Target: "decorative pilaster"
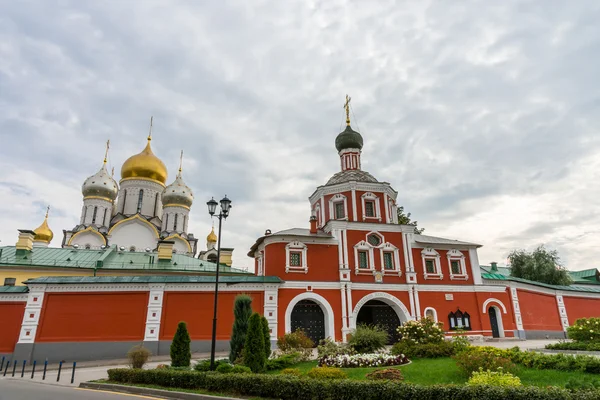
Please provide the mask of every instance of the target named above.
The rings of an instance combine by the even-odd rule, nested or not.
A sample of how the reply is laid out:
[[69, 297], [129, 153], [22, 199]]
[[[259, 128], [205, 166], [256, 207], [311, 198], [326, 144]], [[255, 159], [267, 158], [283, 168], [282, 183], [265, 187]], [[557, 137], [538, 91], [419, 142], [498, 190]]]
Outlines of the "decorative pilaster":
[[25, 308], [25, 311], [19, 336], [18, 344], [34, 344], [37, 330], [44, 300], [46, 285], [31, 285]]
[[347, 309], [346, 288], [346, 284], [342, 283], [340, 289], [341, 295], [342, 317], [342, 342], [346, 343], [347, 336], [350, 331], [348, 328], [348, 313]]
[[556, 299], [559, 313], [561, 319], [561, 323], [564, 331], [566, 332], [569, 325], [568, 317], [566, 309], [562, 295], [556, 295]]
[[518, 296], [517, 289], [511, 286], [510, 290], [511, 294], [511, 298], [513, 306], [515, 320], [516, 326], [518, 333], [514, 336], [517, 336], [521, 338], [525, 338], [524, 330], [522, 320]]
[[151, 284], [148, 302], [148, 306], [144, 342], [155, 342], [159, 341], [160, 326], [162, 311], [165, 284]]
[[272, 349], [275, 344], [277, 340], [278, 333], [277, 328], [278, 330], [278, 285], [272, 285], [266, 284], [264, 294], [264, 305], [263, 309], [264, 315], [268, 322], [271, 336], [271, 341]]

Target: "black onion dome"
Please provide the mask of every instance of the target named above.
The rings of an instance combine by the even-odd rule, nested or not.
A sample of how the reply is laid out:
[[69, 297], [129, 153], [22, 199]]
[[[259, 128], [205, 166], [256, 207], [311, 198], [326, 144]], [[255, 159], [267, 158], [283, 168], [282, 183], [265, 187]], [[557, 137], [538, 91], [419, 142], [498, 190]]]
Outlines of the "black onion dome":
[[336, 138], [335, 143], [337, 150], [340, 151], [344, 149], [355, 148], [362, 149], [363, 145], [363, 139], [361, 135], [357, 132], [352, 129], [349, 124], [344, 131], [338, 134]]

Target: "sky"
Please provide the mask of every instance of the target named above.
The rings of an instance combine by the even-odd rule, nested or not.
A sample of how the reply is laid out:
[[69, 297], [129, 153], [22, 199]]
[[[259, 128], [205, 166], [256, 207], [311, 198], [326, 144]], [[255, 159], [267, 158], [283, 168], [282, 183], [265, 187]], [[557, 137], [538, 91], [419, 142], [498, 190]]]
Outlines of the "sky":
[[571, 270], [598, 267], [600, 232], [600, 111], [600, 1], [517, 0], [491, 1], [295, 1], [59, 0], [0, 1], [0, 245], [15, 245], [18, 229], [33, 229], [42, 222], [46, 205], [51, 205], [50, 225], [55, 235], [51, 246], [61, 245], [62, 231], [77, 225], [82, 207], [81, 183], [101, 167], [106, 139], [111, 141], [109, 164], [119, 175], [122, 162], [144, 148], [151, 115], [154, 119], [152, 148], [170, 169], [169, 183], [175, 178], [181, 148], [184, 154], [183, 177], [195, 194], [188, 227], [203, 244], [212, 224], [204, 202], [227, 195], [233, 202], [232, 212], [223, 225], [223, 247], [234, 247], [234, 266], [253, 268], [247, 250], [264, 231], [309, 226], [309, 195], [340, 168], [334, 140], [343, 127], [345, 94], [352, 96], [353, 126], [364, 136], [363, 169], [398, 190], [398, 200], [428, 234], [480, 243], [480, 263], [504, 262], [512, 249], [532, 249], [541, 244], [558, 251], [563, 263]]

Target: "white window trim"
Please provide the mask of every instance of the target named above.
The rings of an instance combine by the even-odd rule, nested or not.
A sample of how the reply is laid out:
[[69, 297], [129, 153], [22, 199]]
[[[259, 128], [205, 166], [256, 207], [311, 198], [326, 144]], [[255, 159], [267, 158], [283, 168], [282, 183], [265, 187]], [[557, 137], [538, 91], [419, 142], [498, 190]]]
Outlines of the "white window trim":
[[[375, 270], [374, 261], [374, 252], [373, 248], [370, 244], [365, 241], [361, 241], [354, 246], [355, 264], [355, 275], [363, 274], [368, 275], [372, 275]], [[358, 253], [360, 251], [367, 251], [367, 256], [368, 268], [360, 268], [359, 258]]]
[[[468, 276], [466, 268], [465, 257], [463, 253], [455, 249], [453, 249], [448, 251], [447, 256], [448, 262], [448, 266], [451, 280], [468, 280]], [[452, 271], [451, 261], [459, 261], [459, 264], [461, 272], [460, 274], [453, 274]]]
[[[384, 243], [379, 246], [380, 252], [381, 266], [381, 270], [384, 275], [397, 275], [401, 277], [402, 273], [400, 265], [399, 249], [391, 243]], [[384, 257], [384, 253], [393, 253], [394, 270], [386, 270], [385, 267]]]
[[[385, 243], [385, 239], [384, 235], [379, 232], [375, 231], [369, 231], [365, 236], [365, 242], [371, 246], [374, 247], [379, 247], [383, 244]], [[380, 238], [380, 245], [376, 246], [373, 246], [373, 245], [369, 243], [368, 238], [370, 236], [374, 234]]]
[[[436, 279], [443, 280], [443, 275], [441, 265], [441, 257], [439, 253], [435, 249], [431, 248], [426, 248], [421, 252], [422, 258], [422, 262], [424, 274], [424, 279]], [[435, 268], [436, 273], [428, 273], [426, 269], [426, 260], [433, 260]]]
[[320, 205], [317, 203], [315, 207], [315, 215], [317, 218], [317, 223], [318, 227], [323, 227], [322, 212]]
[[[347, 197], [341, 194], [335, 194], [329, 201], [330, 220], [348, 220], [348, 216]], [[337, 219], [335, 213], [335, 204], [341, 202], [343, 202], [344, 206], [344, 213], [345, 217], [343, 218]]]
[[[379, 198], [375, 194], [371, 192], [366, 192], [361, 196], [362, 212], [362, 217], [363, 221], [376, 219], [381, 222], [382, 219], [381, 214]], [[375, 202], [375, 209], [374, 207], [375, 217], [366, 217], [366, 200]]]
[[429, 311], [431, 310], [433, 314], [434, 322], [439, 322], [437, 312], [433, 307], [426, 307], [423, 314], [426, 319], [427, 317], [427, 311]]
[[[308, 273], [307, 260], [307, 246], [303, 243], [296, 241], [286, 244], [286, 273], [293, 272]], [[290, 253], [299, 251], [301, 252], [301, 266], [290, 266]]]

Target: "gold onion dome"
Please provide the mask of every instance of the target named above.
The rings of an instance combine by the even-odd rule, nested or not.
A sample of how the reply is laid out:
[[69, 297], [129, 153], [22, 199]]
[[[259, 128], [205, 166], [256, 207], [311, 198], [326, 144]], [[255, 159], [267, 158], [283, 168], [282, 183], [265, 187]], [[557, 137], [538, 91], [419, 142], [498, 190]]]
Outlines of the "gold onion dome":
[[182, 178], [182, 167], [181, 165], [183, 156], [183, 152], [182, 150], [179, 170], [175, 181], [166, 187], [162, 193], [162, 198], [163, 207], [170, 206], [180, 206], [191, 207], [194, 198], [192, 190], [186, 185]]
[[35, 235], [34, 236], [34, 241], [39, 242], [50, 243], [53, 238], [53, 233], [48, 224], [48, 212], [47, 210], [45, 218], [42, 224], [37, 228], [33, 231]]
[[157, 157], [153, 154], [150, 143], [152, 138], [149, 135], [147, 144], [143, 151], [127, 159], [123, 165], [121, 171], [121, 175], [122, 179], [131, 178], [147, 178], [165, 184], [167, 180], [167, 169], [164, 163]]
[[207, 239], [206, 237], [207, 242], [216, 243], [218, 238], [214, 231], [214, 225], [211, 231], [207, 237]]

